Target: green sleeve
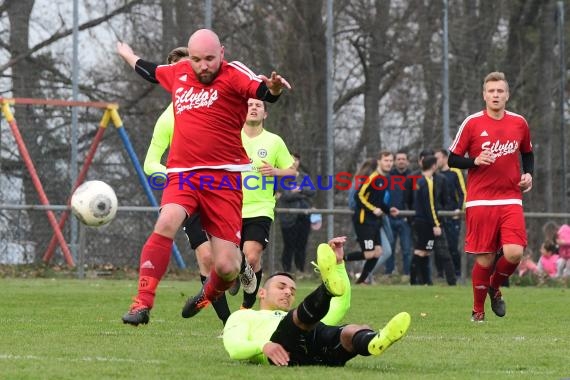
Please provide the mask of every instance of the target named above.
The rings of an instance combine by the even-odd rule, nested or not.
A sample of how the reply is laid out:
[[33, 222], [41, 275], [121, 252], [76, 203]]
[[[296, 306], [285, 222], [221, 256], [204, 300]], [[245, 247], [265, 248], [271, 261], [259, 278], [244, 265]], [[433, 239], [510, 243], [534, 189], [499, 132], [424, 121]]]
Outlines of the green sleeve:
[[[239, 310], [231, 314], [225, 325], [223, 333], [223, 344], [231, 359], [238, 360], [248, 360], [263, 364], [268, 364], [268, 360], [263, 353], [263, 346], [269, 341], [266, 339], [255, 339], [257, 328], [257, 319], [254, 314], [260, 311], [250, 310]], [[253, 330], [254, 334], [251, 333]]]
[[172, 102], [165, 110], [158, 119], [155, 125], [151, 142], [144, 161], [144, 171], [146, 175], [150, 175], [153, 173], [159, 172], [166, 173], [166, 167], [161, 164], [162, 156], [169, 146], [172, 139], [174, 124], [174, 114]]
[[344, 262], [337, 265], [336, 270], [342, 275], [347, 290], [342, 296], [338, 297], [333, 297], [330, 303], [330, 307], [329, 311], [321, 321], [325, 324], [332, 326], [339, 325], [343, 319], [350, 308], [351, 294], [350, 280], [347, 272], [345, 266]]

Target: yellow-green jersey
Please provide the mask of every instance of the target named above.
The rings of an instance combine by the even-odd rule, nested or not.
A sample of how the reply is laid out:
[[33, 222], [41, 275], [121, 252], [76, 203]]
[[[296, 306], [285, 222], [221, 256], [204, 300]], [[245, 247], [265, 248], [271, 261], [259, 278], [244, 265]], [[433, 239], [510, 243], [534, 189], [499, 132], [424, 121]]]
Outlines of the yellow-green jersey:
[[[268, 358], [263, 353], [263, 348], [265, 344], [269, 342], [272, 336], [279, 324], [287, 314], [287, 311], [277, 310], [264, 310], [243, 309], [235, 311], [231, 314], [225, 325], [223, 333], [223, 344], [231, 359], [240, 360], [247, 360], [254, 363], [263, 364], [269, 364]], [[344, 318], [350, 307], [351, 297], [350, 280], [346, 271], [345, 262], [337, 264], [335, 269], [342, 276], [346, 289], [345, 293], [339, 297], [333, 297], [330, 302], [330, 307], [328, 312], [321, 322], [330, 326], [338, 325]]]
[[157, 120], [153, 132], [153, 136], [146, 155], [143, 167], [146, 175], [150, 175], [157, 172], [166, 173], [166, 167], [160, 162], [164, 153], [168, 148], [172, 139], [174, 127], [174, 118], [173, 103], [169, 105]]
[[275, 198], [274, 194], [276, 189], [274, 185], [278, 178], [270, 177], [264, 177], [259, 173], [259, 169], [265, 161], [275, 168], [282, 169], [290, 168], [293, 164], [293, 159], [281, 137], [265, 130], [262, 130], [261, 134], [251, 138], [242, 130], [241, 135], [242, 139], [242, 143], [253, 167], [253, 171], [242, 172], [242, 187], [243, 197], [242, 218], [250, 218], [264, 216], [274, 219]]

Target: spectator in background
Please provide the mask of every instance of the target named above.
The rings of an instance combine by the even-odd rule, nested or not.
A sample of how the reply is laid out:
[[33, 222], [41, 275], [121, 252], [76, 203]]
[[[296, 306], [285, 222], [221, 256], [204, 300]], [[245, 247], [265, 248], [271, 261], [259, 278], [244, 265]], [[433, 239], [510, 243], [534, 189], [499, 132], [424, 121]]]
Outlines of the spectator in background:
[[555, 242], [557, 241], [558, 233], [559, 228], [560, 230], [560, 225], [553, 221], [548, 221], [543, 225], [542, 229], [544, 240], [545, 241], [549, 240]]
[[[368, 177], [374, 171], [377, 166], [377, 160], [373, 158], [368, 158], [361, 163], [358, 168], [352, 179], [352, 184], [348, 191], [348, 207], [355, 213], [358, 207], [357, 196], [358, 190], [361, 184], [359, 178], [364, 177]], [[350, 261], [355, 261], [362, 260], [362, 250], [351, 252], [346, 254], [345, 260]], [[354, 235], [356, 235], [355, 225], [356, 224], [352, 223]], [[350, 272], [354, 275], [354, 270]], [[359, 237], [356, 237], [357, 242]]]
[[355, 196], [356, 206], [353, 216], [353, 225], [362, 251], [346, 254], [345, 261], [366, 260], [360, 276], [356, 282], [357, 284], [364, 283], [367, 279], [369, 274], [375, 266], [378, 260], [383, 254], [381, 243], [381, 217], [383, 214], [390, 215], [397, 215], [399, 211], [394, 208], [390, 208], [385, 201], [385, 194], [388, 187], [387, 178], [380, 173], [378, 169], [384, 160], [393, 160], [391, 152], [380, 152], [376, 166], [372, 172], [366, 178], [367, 172], [357, 173], [365, 182], [358, 181], [355, 175], [356, 184], [361, 183]]
[[[373, 284], [373, 276], [376, 271], [390, 259], [393, 255], [392, 245], [394, 240], [390, 222], [391, 215], [385, 214], [381, 216], [381, 226], [380, 230], [381, 238], [381, 244], [383, 252], [381, 257], [378, 260], [375, 266], [369, 275], [368, 282]], [[390, 175], [390, 171], [392, 170], [394, 159], [394, 157], [391, 153], [387, 152], [385, 153], [389, 153], [377, 160], [377, 170], [381, 175], [385, 177], [389, 184], [385, 190], [384, 197], [384, 202], [392, 209], [396, 210], [397, 208], [392, 206], [391, 196], [393, 185]]]
[[[527, 248], [523, 257], [518, 267], [518, 273], [519, 277], [521, 277], [528, 273], [530, 275], [537, 274], [538, 270], [538, 266], [533, 260], [532, 256], [532, 252]], [[500, 286], [509, 286], [508, 284], [506, 285], [504, 283]]]
[[543, 274], [547, 275], [552, 278], [557, 276], [557, 267], [559, 260], [559, 255], [555, 253], [556, 251], [556, 244], [552, 241], [545, 241], [541, 246], [540, 250], [541, 256], [538, 263], [537, 270], [538, 274]]
[[558, 252], [559, 258], [557, 266], [557, 277], [566, 277], [570, 276], [570, 226], [564, 223], [559, 229], [557, 235], [556, 242], [558, 246]]
[[[444, 274], [448, 285], [456, 285], [456, 279], [454, 266], [448, 248], [444, 230], [442, 229], [441, 234], [434, 236], [433, 254], [436, 267], [438, 273], [442, 278]], [[433, 173], [433, 180], [434, 200], [437, 210], [450, 210], [450, 201], [447, 180], [444, 176], [438, 173]], [[415, 209], [414, 200], [415, 191], [412, 185], [412, 179], [406, 181], [405, 190], [405, 199], [409, 209]], [[418, 161], [421, 169], [423, 166], [423, 159], [428, 156], [434, 156], [435, 152], [431, 149], [425, 149], [420, 152]], [[430, 278], [429, 282], [431, 282], [431, 261], [430, 264]], [[439, 217], [439, 221], [443, 223], [444, 218]], [[419, 172], [415, 172], [411, 176], [420, 174]]]
[[[412, 237], [411, 228], [407, 217], [399, 216], [393, 217], [389, 217], [392, 234], [392, 242], [391, 246], [392, 254], [387, 260], [385, 264], [386, 268], [385, 274], [392, 274], [395, 268], [395, 263], [396, 243], [399, 237], [400, 246], [402, 255], [402, 274], [409, 277], [410, 271], [410, 267], [412, 247]], [[398, 151], [395, 155], [394, 166], [389, 174], [392, 176], [401, 176], [406, 177], [411, 174], [407, 153], [403, 151]], [[400, 210], [404, 210], [408, 209], [404, 200], [404, 189], [398, 186], [393, 186], [390, 190], [391, 205]]]
[[441, 149], [435, 152], [435, 156], [438, 164], [438, 173], [446, 178], [448, 186], [449, 202], [448, 209], [457, 212], [457, 216], [443, 218], [443, 225], [449, 251], [454, 267], [456, 276], [461, 277], [461, 255], [459, 251], [459, 237], [461, 226], [461, 221], [459, 213], [463, 210], [466, 190], [465, 183], [462, 171], [456, 168], [450, 168], [448, 164], [448, 151], [445, 149]]
[[434, 175], [437, 165], [437, 159], [433, 156], [427, 156], [422, 159], [421, 173], [422, 177], [417, 182], [416, 190], [414, 192], [414, 202], [415, 214], [413, 218], [414, 244], [414, 254], [411, 265], [410, 282], [411, 285], [433, 285], [429, 263], [429, 257], [430, 253], [433, 249], [435, 237], [440, 236], [442, 232], [441, 223], [437, 215], [438, 208], [435, 199], [435, 192]]
[[[308, 213], [280, 213], [279, 218], [284, 246], [281, 258], [282, 267], [284, 271], [291, 272], [292, 264], [293, 259], [298, 272], [303, 273], [305, 269], [306, 253], [306, 248], [311, 227], [310, 214]], [[293, 209], [309, 209], [312, 207], [311, 200], [316, 194], [316, 190], [312, 187], [307, 185], [301, 186], [304, 178], [309, 176], [300, 170], [300, 161], [301, 157], [299, 153], [293, 153], [292, 156], [294, 160], [293, 168], [297, 171], [297, 175], [289, 181], [285, 181], [284, 186], [280, 186], [277, 196], [279, 200], [277, 204], [279, 208]]]

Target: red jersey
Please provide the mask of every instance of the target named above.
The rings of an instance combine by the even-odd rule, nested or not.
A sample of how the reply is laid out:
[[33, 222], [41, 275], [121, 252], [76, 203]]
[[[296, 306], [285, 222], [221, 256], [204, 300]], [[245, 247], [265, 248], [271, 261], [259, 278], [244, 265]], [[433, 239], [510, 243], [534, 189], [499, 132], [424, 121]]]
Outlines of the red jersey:
[[167, 172], [179, 172], [205, 168], [224, 169], [230, 171], [244, 171], [251, 170], [250, 162], [241, 141], [241, 130], [245, 121], [248, 107], [246, 102], [250, 98], [257, 98], [256, 93], [261, 81], [253, 72], [240, 62], [222, 62], [218, 75], [210, 84], [206, 85], [198, 81], [189, 61], [183, 60], [175, 64], [157, 66], [155, 77], [163, 87], [172, 94], [175, 122], [175, 126], [167, 163]]
[[519, 153], [527, 153], [532, 151], [529, 127], [525, 119], [519, 115], [506, 110], [502, 119], [498, 120], [491, 118], [485, 110], [468, 116], [460, 127], [456, 137], [449, 150], [456, 155], [463, 156], [467, 153], [468, 157], [475, 158], [484, 150], [490, 150], [495, 156], [495, 162], [488, 166], [482, 165], [468, 169], [466, 207], [485, 205], [496, 205], [517, 204], [522, 205], [522, 193], [518, 185], [521, 175]]

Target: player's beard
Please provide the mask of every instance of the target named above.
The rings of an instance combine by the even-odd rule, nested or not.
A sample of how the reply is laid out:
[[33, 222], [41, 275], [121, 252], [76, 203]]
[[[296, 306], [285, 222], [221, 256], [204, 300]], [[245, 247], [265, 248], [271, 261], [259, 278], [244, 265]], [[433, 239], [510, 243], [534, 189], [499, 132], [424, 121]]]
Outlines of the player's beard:
[[219, 72], [219, 68], [212, 72], [205, 72], [197, 73], [197, 79], [198, 79], [200, 83], [207, 85], [211, 84], [218, 74]]

